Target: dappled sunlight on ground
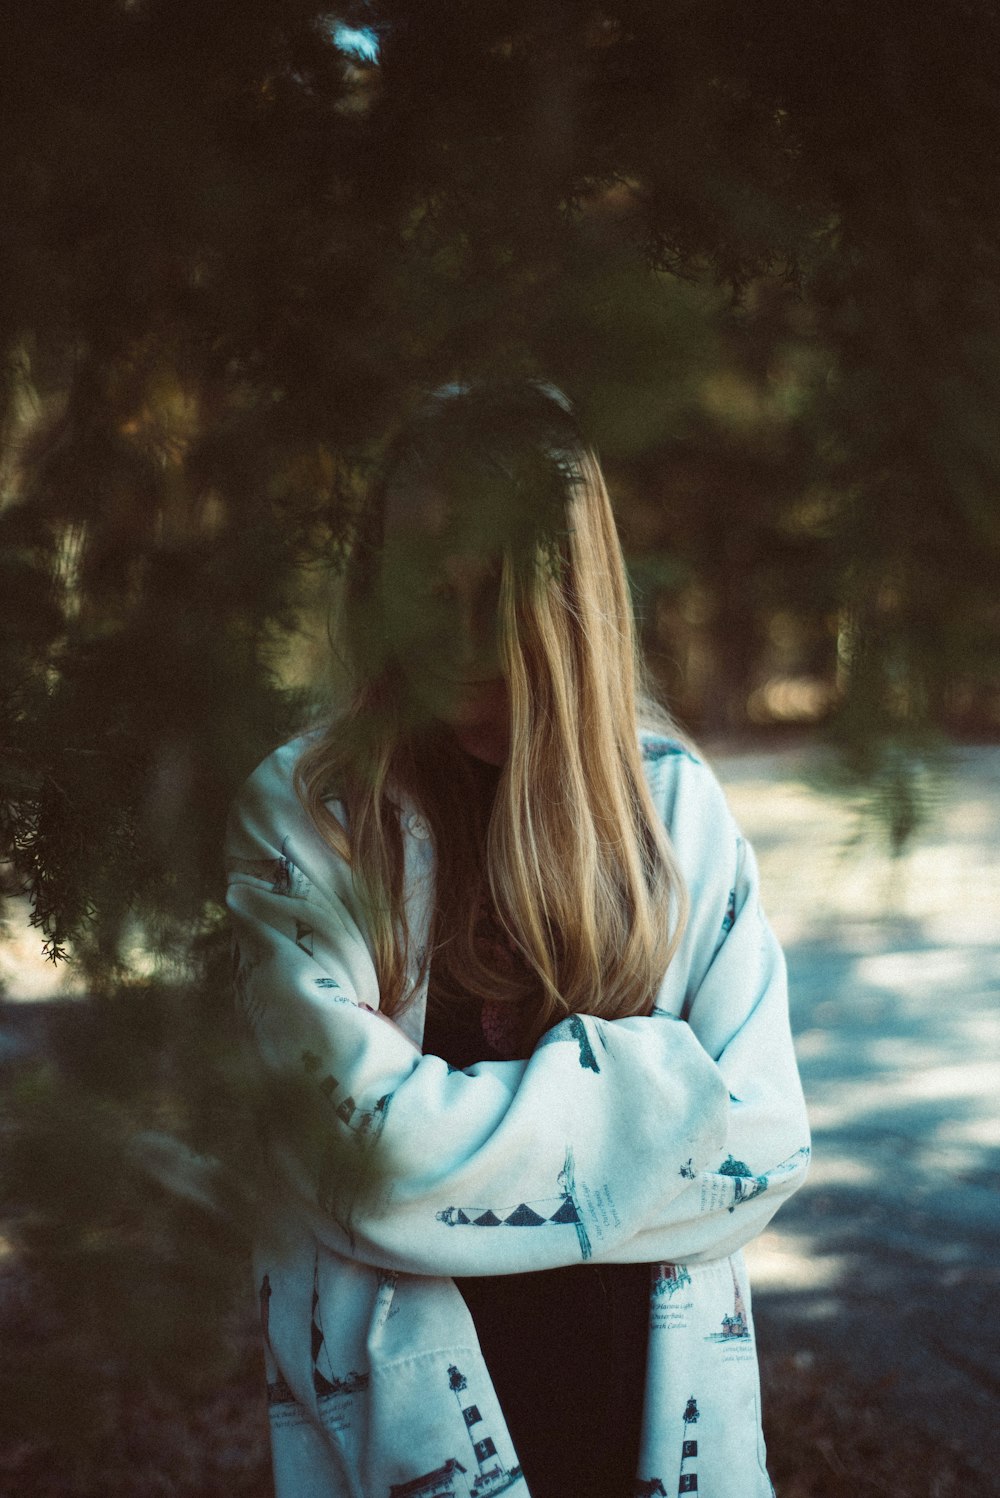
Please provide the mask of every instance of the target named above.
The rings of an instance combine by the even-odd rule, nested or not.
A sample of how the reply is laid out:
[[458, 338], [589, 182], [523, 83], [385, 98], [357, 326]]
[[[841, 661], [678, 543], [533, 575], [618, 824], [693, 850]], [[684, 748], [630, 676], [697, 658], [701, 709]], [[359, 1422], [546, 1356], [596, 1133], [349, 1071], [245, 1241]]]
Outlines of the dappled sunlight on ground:
[[748, 1247], [746, 1254], [755, 1296], [767, 1290], [811, 1291], [820, 1294], [835, 1285], [843, 1270], [844, 1262], [839, 1256], [823, 1256], [816, 1252], [815, 1241], [809, 1236], [792, 1233], [783, 1234], [769, 1230]]
[[787, 951], [794, 1032], [814, 1134], [814, 1162], [808, 1182], [749, 1253], [764, 1346], [839, 1358], [862, 1381], [881, 1381], [903, 1413], [932, 1435], [960, 1443], [963, 1455], [986, 1476], [1000, 1467], [1000, 1439], [994, 1403], [1000, 1388], [993, 1309], [1000, 1289], [1000, 847], [1000, 749], [978, 747], [956, 751], [952, 778], [939, 786], [930, 819], [905, 857], [893, 861], [874, 835], [847, 846], [857, 827], [851, 812], [807, 783], [811, 758], [799, 748], [772, 755], [713, 756], [736, 816], [759, 853], [764, 903]]
[[875, 823], [861, 819], [851, 803], [817, 788], [818, 751], [805, 745], [769, 753], [728, 754], [709, 745], [709, 757], [725, 785], [735, 814], [755, 847], [761, 865], [767, 908], [778, 935], [786, 944], [833, 935], [839, 942], [849, 930], [858, 948], [885, 952], [885, 933], [893, 927], [919, 937], [916, 946], [996, 947], [1000, 896], [1000, 751], [992, 747], [965, 747], [954, 750], [950, 770], [928, 799], [928, 818], [903, 858], [892, 860]]

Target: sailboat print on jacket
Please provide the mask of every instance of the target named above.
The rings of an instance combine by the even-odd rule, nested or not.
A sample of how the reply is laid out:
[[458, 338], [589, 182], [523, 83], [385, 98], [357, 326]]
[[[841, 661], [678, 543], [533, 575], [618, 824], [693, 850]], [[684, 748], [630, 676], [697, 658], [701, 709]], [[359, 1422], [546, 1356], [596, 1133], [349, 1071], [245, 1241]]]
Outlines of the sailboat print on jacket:
[[564, 1165], [557, 1178], [559, 1194], [496, 1209], [482, 1206], [448, 1206], [435, 1214], [437, 1220], [450, 1227], [541, 1227], [571, 1225], [575, 1226], [583, 1261], [589, 1259], [593, 1251], [590, 1240], [582, 1220], [577, 1202], [572, 1147], [567, 1147]]
[[390, 1486], [389, 1498], [466, 1498], [491, 1498], [506, 1491], [524, 1479], [520, 1465], [504, 1468], [491, 1435], [478, 1433], [473, 1428], [483, 1424], [482, 1416], [477, 1405], [467, 1400], [468, 1383], [464, 1375], [454, 1363], [448, 1367], [449, 1388], [456, 1396], [473, 1451], [473, 1459], [479, 1470], [469, 1481], [468, 1469], [456, 1458], [450, 1458], [439, 1467], [408, 1481]]

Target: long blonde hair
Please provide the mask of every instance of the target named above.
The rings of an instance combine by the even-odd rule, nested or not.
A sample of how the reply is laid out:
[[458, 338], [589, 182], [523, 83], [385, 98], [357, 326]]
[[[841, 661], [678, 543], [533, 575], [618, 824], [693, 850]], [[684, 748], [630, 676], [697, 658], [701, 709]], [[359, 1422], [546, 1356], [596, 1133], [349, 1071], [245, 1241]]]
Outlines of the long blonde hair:
[[[342, 636], [355, 681], [349, 704], [305, 751], [296, 769], [300, 798], [330, 846], [350, 863], [367, 912], [383, 1010], [395, 1014], [409, 997], [400, 796], [418, 804], [430, 825], [437, 854], [437, 895], [430, 950], [416, 956], [455, 988], [490, 999], [532, 1002], [526, 1033], [534, 1039], [568, 1013], [587, 1012], [610, 1018], [649, 1012], [686, 919], [686, 893], [643, 774], [638, 726], [675, 731], [645, 686], [620, 543], [599, 461], [582, 437], [564, 395], [547, 385], [526, 380], [515, 385], [450, 387], [430, 397], [391, 447], [370, 496], [348, 561]], [[387, 492], [404, 493], [408, 484], [447, 490], [450, 503], [481, 503], [485, 487], [498, 486], [509, 517], [502, 549], [498, 647], [510, 701], [510, 746], [487, 827], [471, 834], [469, 766], [448, 731], [420, 717], [381, 628], [378, 577]], [[473, 939], [483, 892], [522, 961], [520, 972], [487, 967]], [[334, 797], [345, 810], [342, 822], [326, 802]]]

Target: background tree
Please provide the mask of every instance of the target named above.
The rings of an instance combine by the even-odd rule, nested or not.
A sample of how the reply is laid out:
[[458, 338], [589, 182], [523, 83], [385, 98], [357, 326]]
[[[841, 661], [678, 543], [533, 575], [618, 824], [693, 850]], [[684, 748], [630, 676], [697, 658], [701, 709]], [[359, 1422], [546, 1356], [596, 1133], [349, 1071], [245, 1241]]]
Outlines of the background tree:
[[[225, 806], [240, 778], [303, 714], [311, 672], [290, 631], [317, 607], [318, 575], [349, 539], [355, 502], [380, 442], [420, 389], [476, 372], [542, 372], [577, 400], [614, 480], [653, 662], [692, 727], [729, 730], [768, 714], [770, 674], [806, 677], [848, 773], [874, 788], [898, 846], [920, 811], [908, 765], [946, 729], [995, 732], [998, 715], [998, 519], [1000, 15], [987, 0], [803, 6], [784, 0], [623, 0], [618, 4], [390, 0], [332, 8], [301, 0], [35, 0], [0, 17], [0, 343], [3, 389], [0, 783], [10, 890], [25, 889], [53, 956], [70, 951], [91, 996], [42, 1058], [18, 1062], [7, 1117], [6, 1207], [32, 1318], [44, 1320], [62, 1392], [45, 1440], [107, 1434], [136, 1367], [213, 1376], [214, 1322], [245, 1227], [229, 1176], [198, 1173], [169, 1141], [229, 1160], [235, 1131], [224, 1089], [228, 1000], [218, 863]], [[42, 1428], [53, 1370], [36, 1345], [5, 1369], [4, 1418]]]

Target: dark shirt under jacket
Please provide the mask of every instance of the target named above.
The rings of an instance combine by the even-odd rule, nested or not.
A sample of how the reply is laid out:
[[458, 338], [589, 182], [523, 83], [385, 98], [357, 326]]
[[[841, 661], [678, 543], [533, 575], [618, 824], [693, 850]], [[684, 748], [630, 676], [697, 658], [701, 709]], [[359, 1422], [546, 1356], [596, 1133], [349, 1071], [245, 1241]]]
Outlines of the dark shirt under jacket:
[[[523, 1274], [455, 1279], [474, 1320], [482, 1350], [533, 1498], [631, 1498], [637, 1465], [645, 1373], [649, 1307], [649, 1271], [646, 1265], [582, 1265]], [[512, 1005], [484, 1003], [475, 997], [444, 997], [436, 987], [433, 962], [430, 969], [424, 1049], [461, 1069], [479, 1061], [527, 1058], [518, 1012]], [[500, 769], [469, 756], [469, 763], [484, 812], [479, 824], [485, 828], [500, 774]], [[484, 902], [478, 928], [480, 939], [506, 962], [518, 960]]]

